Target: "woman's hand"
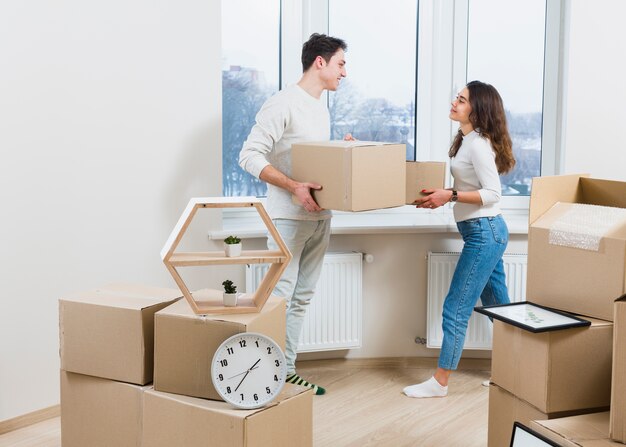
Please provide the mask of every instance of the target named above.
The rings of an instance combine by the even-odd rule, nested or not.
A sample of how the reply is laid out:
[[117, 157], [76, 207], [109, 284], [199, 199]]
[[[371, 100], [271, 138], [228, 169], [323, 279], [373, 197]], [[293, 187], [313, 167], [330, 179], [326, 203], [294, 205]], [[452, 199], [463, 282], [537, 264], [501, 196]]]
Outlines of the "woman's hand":
[[416, 199], [416, 208], [424, 208], [435, 209], [449, 202], [452, 195], [452, 191], [445, 189], [427, 189], [420, 191], [428, 196]]

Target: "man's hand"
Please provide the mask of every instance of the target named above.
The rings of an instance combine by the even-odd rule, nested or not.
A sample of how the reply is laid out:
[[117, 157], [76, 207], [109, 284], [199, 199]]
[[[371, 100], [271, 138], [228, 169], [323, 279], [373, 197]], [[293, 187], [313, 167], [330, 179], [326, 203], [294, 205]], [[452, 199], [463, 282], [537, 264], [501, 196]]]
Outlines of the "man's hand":
[[426, 189], [421, 191], [421, 192], [425, 194], [429, 194], [425, 197], [419, 198], [415, 200], [416, 206], [418, 208], [425, 208], [434, 209], [439, 207], [449, 202], [452, 195], [452, 191], [445, 189]]
[[296, 197], [305, 210], [309, 212], [318, 212], [322, 210], [311, 195], [311, 189], [317, 190], [321, 190], [322, 186], [318, 184], [314, 183], [305, 183], [295, 182], [292, 192]]

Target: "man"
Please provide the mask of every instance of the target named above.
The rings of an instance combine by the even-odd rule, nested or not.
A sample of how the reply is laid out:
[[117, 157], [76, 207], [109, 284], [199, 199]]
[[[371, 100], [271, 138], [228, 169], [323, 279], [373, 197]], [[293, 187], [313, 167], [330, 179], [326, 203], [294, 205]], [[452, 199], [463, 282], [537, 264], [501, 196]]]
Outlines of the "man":
[[[290, 178], [291, 172], [291, 146], [295, 143], [307, 141], [326, 141], [330, 139], [330, 122], [328, 109], [321, 96], [324, 90], [336, 91], [342, 78], [346, 76], [345, 59], [346, 44], [343, 40], [321, 34], [312, 34], [302, 49], [303, 74], [298, 83], [282, 90], [266, 101], [257, 115], [255, 123], [240, 153], [239, 164], [244, 170], [268, 183], [267, 210], [281, 236], [292, 253], [293, 258], [274, 290], [275, 295], [284, 297], [288, 302], [286, 321], [286, 342], [287, 382], [310, 387], [319, 395], [324, 394], [326, 389], [303, 380], [295, 371], [296, 351], [305, 314], [321, 272], [323, 258], [329, 243], [331, 212], [320, 208], [311, 195], [311, 189], [322, 189], [320, 184], [298, 182]], [[270, 236], [267, 247], [274, 250], [278, 248]], [[292, 195], [296, 197], [299, 204], [292, 203]], [[353, 139], [348, 134], [345, 139]]]

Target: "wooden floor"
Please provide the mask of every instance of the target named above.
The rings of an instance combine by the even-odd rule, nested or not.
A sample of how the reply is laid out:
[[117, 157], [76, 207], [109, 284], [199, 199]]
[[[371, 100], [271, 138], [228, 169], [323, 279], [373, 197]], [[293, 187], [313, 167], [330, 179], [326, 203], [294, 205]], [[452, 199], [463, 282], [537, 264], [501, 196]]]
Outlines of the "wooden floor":
[[[300, 375], [327, 388], [327, 395], [314, 397], [314, 447], [368, 446], [419, 447], [451, 446], [482, 447], [487, 445], [488, 388], [481, 386], [481, 382], [489, 378], [489, 360], [472, 360], [462, 361], [459, 370], [451, 378], [448, 397], [431, 399], [410, 399], [400, 393], [404, 386], [428, 379], [434, 370], [435, 359], [374, 359], [370, 360], [328, 360], [303, 362], [297, 366]], [[57, 417], [0, 436], [0, 447], [60, 447], [60, 421]]]

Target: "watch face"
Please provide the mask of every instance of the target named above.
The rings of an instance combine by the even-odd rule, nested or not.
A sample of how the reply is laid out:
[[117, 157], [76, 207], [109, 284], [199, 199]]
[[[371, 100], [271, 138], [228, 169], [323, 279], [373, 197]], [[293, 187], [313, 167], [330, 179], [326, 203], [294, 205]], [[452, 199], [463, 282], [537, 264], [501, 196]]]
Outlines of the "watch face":
[[211, 369], [212, 382], [222, 398], [237, 407], [247, 409], [262, 407], [275, 398], [283, 388], [286, 377], [285, 357], [281, 349], [271, 338], [258, 333], [244, 332], [232, 336], [223, 342], [214, 354]]

